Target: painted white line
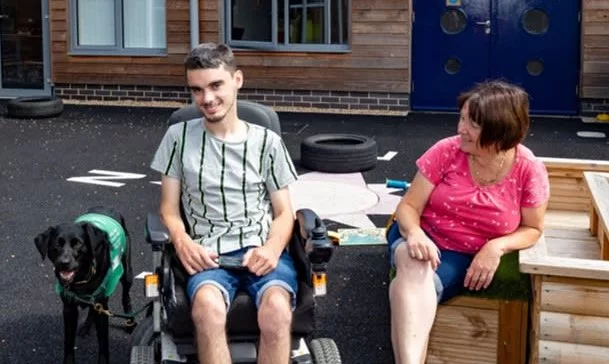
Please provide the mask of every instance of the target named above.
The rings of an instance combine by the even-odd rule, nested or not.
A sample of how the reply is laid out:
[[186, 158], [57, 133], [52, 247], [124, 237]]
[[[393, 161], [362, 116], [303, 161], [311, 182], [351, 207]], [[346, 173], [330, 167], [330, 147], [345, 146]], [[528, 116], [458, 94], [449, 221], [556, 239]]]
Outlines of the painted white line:
[[139, 179], [147, 177], [143, 174], [139, 174], [124, 172], [120, 172], [94, 169], [89, 171], [88, 173], [101, 175], [103, 176], [89, 176], [71, 177], [67, 179], [67, 181], [106, 186], [115, 187], [120, 187], [126, 184], [117, 182], [111, 182], [107, 180], [122, 180]]
[[138, 279], [144, 279], [146, 275], [152, 274], [152, 272], [144, 271], [142, 272], [133, 278]]
[[150, 181], [151, 184], [154, 184], [161, 185], [161, 181]]
[[577, 136], [585, 138], [604, 138], [606, 137], [605, 133], [592, 131], [578, 131], [577, 134]]
[[390, 151], [385, 154], [385, 155], [381, 157], [377, 157], [378, 160], [386, 161], [390, 161], [393, 158], [399, 153], [394, 151]]

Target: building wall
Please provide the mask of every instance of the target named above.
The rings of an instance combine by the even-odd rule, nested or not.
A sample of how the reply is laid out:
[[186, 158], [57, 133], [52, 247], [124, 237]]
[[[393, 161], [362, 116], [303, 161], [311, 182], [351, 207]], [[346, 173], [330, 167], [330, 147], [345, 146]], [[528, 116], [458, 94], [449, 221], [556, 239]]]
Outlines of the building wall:
[[[384, 111], [404, 111], [409, 109], [410, 74], [410, 0], [351, 0], [351, 53], [311, 53], [236, 51], [237, 60], [245, 75], [243, 97], [278, 107]], [[184, 82], [183, 59], [190, 46], [188, 0], [167, 0], [167, 21], [168, 55], [164, 57], [69, 56], [69, 17], [68, 0], [51, 0], [52, 77], [58, 94], [67, 99], [106, 101], [126, 100], [186, 102], [189, 98]], [[609, 110], [609, 0], [582, 0], [582, 65], [580, 94], [582, 113], [595, 113]], [[199, 11], [200, 42], [221, 41], [222, 0], [200, 0]]]
[[602, 111], [609, 112], [609, 0], [582, 0], [582, 72], [581, 83], [582, 111], [593, 113]]

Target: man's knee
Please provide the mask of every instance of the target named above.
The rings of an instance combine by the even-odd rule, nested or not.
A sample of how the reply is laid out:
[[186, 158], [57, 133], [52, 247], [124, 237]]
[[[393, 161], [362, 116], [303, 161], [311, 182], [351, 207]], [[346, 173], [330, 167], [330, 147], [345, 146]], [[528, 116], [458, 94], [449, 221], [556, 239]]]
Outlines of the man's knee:
[[291, 298], [289, 293], [284, 288], [274, 286], [267, 289], [262, 298], [258, 312], [258, 321], [261, 332], [270, 334], [283, 331], [290, 329], [292, 320]]
[[221, 292], [218, 288], [211, 285], [204, 285], [203, 287], [199, 288], [195, 295], [192, 305], [192, 314], [193, 322], [197, 328], [219, 328], [217, 327], [224, 328], [226, 322], [227, 310], [224, 298]]

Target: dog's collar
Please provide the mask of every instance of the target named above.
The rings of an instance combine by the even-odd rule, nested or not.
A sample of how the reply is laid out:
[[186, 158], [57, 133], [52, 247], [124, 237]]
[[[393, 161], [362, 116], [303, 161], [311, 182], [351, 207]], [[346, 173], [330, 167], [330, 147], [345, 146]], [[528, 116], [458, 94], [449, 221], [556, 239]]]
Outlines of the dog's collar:
[[96, 261], [94, 258], [89, 271], [89, 272], [86, 278], [85, 279], [74, 283], [76, 285], [88, 283], [96, 273]]

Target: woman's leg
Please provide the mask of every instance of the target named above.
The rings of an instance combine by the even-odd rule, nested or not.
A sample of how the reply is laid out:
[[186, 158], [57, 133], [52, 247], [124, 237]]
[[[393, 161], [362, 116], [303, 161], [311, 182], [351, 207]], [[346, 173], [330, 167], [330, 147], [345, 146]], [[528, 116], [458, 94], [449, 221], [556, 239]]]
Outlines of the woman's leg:
[[429, 334], [435, 318], [438, 299], [434, 283], [434, 277], [435, 273], [430, 263], [411, 258], [407, 251], [406, 244], [402, 242], [395, 249], [394, 258], [396, 274], [390, 285], [389, 294], [391, 310], [391, 333], [395, 364], [417, 364], [424, 363], [426, 353]]

